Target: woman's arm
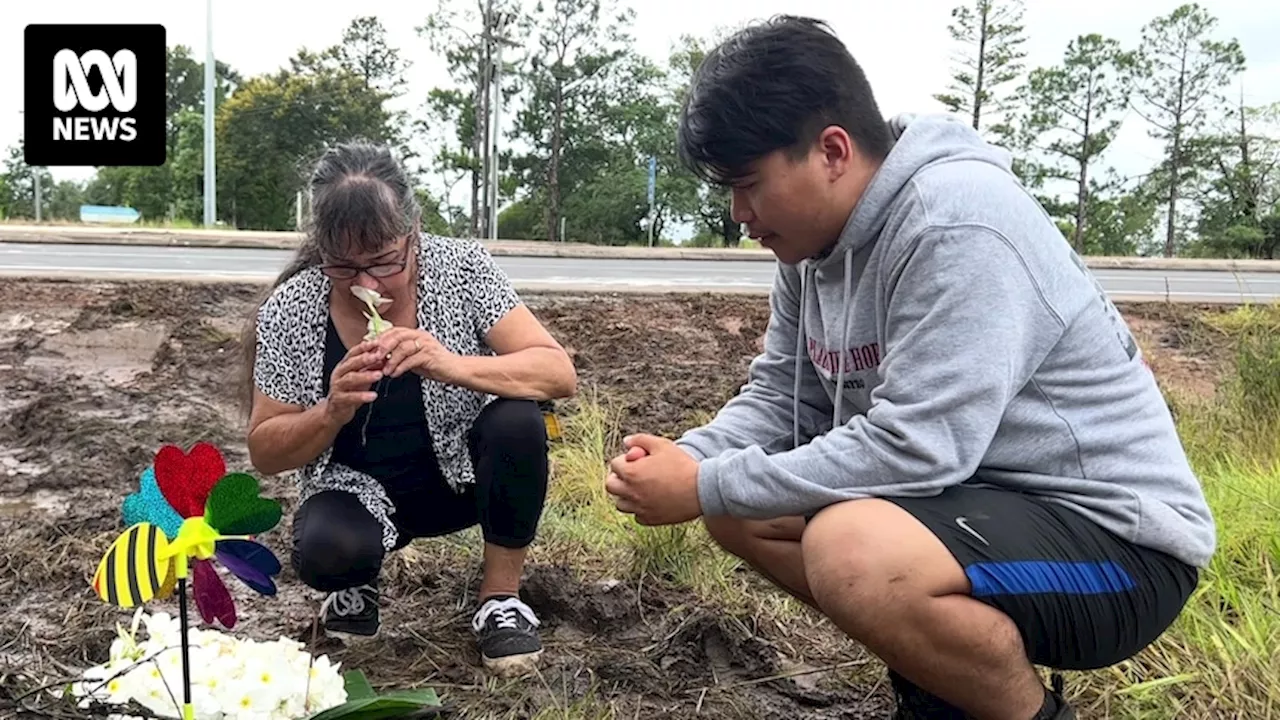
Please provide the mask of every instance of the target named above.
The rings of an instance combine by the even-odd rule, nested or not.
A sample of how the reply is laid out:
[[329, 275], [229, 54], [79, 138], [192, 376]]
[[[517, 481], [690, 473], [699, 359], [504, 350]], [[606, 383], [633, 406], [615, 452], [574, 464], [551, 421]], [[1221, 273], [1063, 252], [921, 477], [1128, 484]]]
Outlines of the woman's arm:
[[447, 349], [429, 333], [415, 328], [396, 327], [383, 333], [376, 341], [387, 360], [383, 367], [389, 377], [396, 378], [411, 370], [428, 379], [508, 398], [545, 400], [568, 397], [576, 393], [576, 371], [567, 353], [524, 305], [519, 304], [497, 321], [485, 335], [486, 343], [497, 356], [460, 355]]
[[255, 389], [247, 445], [251, 463], [260, 472], [266, 475], [274, 475], [303, 466], [319, 457], [333, 442], [343, 425], [330, 411], [327, 399], [305, 410], [298, 406], [281, 403]]
[[503, 397], [546, 400], [570, 397], [576, 393], [577, 376], [571, 358], [525, 305], [520, 304], [495, 324], [486, 337], [486, 342], [497, 354], [493, 356], [458, 356], [455, 364], [456, 382], [471, 389]]

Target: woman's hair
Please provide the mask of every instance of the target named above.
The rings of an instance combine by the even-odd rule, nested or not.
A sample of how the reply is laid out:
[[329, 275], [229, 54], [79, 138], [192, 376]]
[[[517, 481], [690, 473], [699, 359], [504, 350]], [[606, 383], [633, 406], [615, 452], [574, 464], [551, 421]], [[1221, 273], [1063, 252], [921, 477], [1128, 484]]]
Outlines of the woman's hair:
[[252, 310], [246, 322], [241, 339], [242, 356], [239, 371], [240, 405], [247, 418], [253, 402], [253, 370], [256, 357], [257, 313], [262, 303], [275, 289], [301, 271], [321, 264], [324, 258], [344, 257], [359, 253], [376, 252], [400, 237], [414, 234], [420, 226], [421, 212], [415, 191], [407, 174], [387, 147], [363, 141], [354, 141], [329, 147], [316, 162], [308, 183], [310, 213], [294, 256]]

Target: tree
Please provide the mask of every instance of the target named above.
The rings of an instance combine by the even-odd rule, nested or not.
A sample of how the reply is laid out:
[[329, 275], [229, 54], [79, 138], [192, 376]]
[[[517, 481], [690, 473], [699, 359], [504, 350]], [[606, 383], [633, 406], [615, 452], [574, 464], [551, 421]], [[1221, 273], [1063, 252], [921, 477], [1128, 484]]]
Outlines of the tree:
[[[167, 160], [162, 166], [120, 166], [99, 168], [83, 190], [86, 202], [108, 205], [123, 205], [136, 208], [145, 219], [199, 219], [203, 209], [203, 146], [204, 62], [194, 59], [188, 46], [180, 45], [167, 48], [167, 89], [166, 106], [167, 128]], [[219, 106], [243, 81], [241, 75], [227, 64], [215, 59], [215, 105]], [[196, 152], [193, 156], [180, 149], [180, 142], [195, 142]]]
[[340, 42], [317, 52], [302, 48], [289, 62], [290, 70], [295, 73], [316, 76], [351, 75], [359, 80], [365, 97], [377, 97], [389, 119], [389, 125], [379, 133], [380, 141], [394, 148], [403, 159], [414, 157], [407, 132], [402, 129], [409, 125], [407, 114], [401, 111], [392, 112], [385, 107], [385, 102], [399, 96], [405, 83], [403, 74], [409, 64], [400, 57], [398, 50], [387, 43], [385, 29], [375, 17], [363, 16], [350, 21], [342, 34]]
[[1122, 51], [1118, 41], [1090, 33], [1070, 41], [1060, 65], [1047, 68], [1038, 68], [1030, 73], [1027, 84], [1029, 113], [1023, 129], [1029, 135], [1029, 144], [1039, 145], [1051, 158], [1048, 164], [1038, 170], [1041, 178], [1069, 181], [1075, 184], [1076, 189], [1072, 212], [1072, 241], [1078, 253], [1085, 254], [1085, 239], [1091, 196], [1091, 167], [1111, 144], [1121, 126], [1122, 112], [1128, 101], [1128, 90], [1124, 82], [1133, 54]]
[[476, 123], [476, 109], [474, 94], [455, 89], [433, 88], [428, 95], [423, 117], [416, 121], [416, 128], [435, 150], [430, 159], [432, 174], [439, 179], [440, 195], [443, 203], [453, 196], [456, 186], [466, 179], [470, 179], [470, 211], [462, 214], [466, 221], [461, 232], [471, 238], [481, 234], [481, 204], [480, 200], [482, 167], [478, 153], [480, 139]]
[[[692, 188], [686, 191], [682, 186], [679, 197], [686, 197], [685, 214], [696, 222], [698, 234], [713, 237], [724, 247], [737, 247], [742, 235], [739, 223], [733, 220], [731, 212], [730, 193], [727, 188], [711, 186], [697, 181], [693, 174], [682, 169], [679, 176], [692, 184]], [[707, 49], [722, 38], [722, 33], [709, 39], [703, 39], [688, 35], [681, 36], [669, 57], [668, 64], [673, 106], [678, 107], [682, 106], [694, 73], [705, 57]], [[675, 127], [670, 130], [674, 140]]]
[[[492, 0], [478, 0], [474, 8], [440, 0], [438, 7], [416, 31], [427, 40], [432, 52], [443, 59], [453, 86], [432, 88], [426, 99], [423, 116], [417, 123], [417, 129], [432, 139], [437, 150], [431, 161], [433, 170], [444, 179], [442, 197], [447, 201], [457, 183], [469, 178], [470, 189], [469, 236], [474, 237], [485, 234], [488, 212], [487, 198], [489, 158], [489, 99], [491, 95], [492, 65], [485, 36], [486, 31], [496, 16], [515, 16], [520, 24], [525, 19], [516, 13], [514, 6], [501, 0], [495, 5]], [[514, 96], [518, 79], [505, 61], [502, 76], [510, 79], [503, 89], [504, 102]]]
[[295, 193], [303, 187], [310, 166], [327, 145], [357, 138], [389, 145], [396, 138], [390, 115], [384, 108], [385, 93], [366, 85], [365, 78], [344, 68], [309, 62], [308, 56], [300, 55], [291, 62], [294, 68], [250, 79], [218, 110], [217, 141], [223, 161], [218, 168], [219, 215], [230, 224], [242, 228], [279, 229], [294, 226]]
[[533, 13], [528, 63], [523, 74], [525, 91], [524, 106], [517, 116], [517, 133], [533, 150], [516, 162], [528, 185], [540, 186], [545, 205], [546, 238], [553, 242], [558, 240], [565, 195], [579, 182], [586, 180], [597, 171], [588, 163], [572, 169], [565, 160], [571, 157], [579, 163], [593, 159], [597, 162], [608, 152], [598, 141], [603, 131], [596, 118], [610, 100], [603, 92], [617, 61], [629, 54], [630, 38], [622, 28], [631, 24], [635, 13], [627, 8], [611, 18], [609, 0], [539, 0]]
[[1177, 246], [1178, 204], [1183, 186], [1195, 180], [1197, 170], [1188, 151], [1188, 142], [1202, 130], [1214, 104], [1226, 104], [1219, 92], [1245, 68], [1245, 57], [1237, 40], [1218, 41], [1210, 37], [1218, 21], [1196, 3], [1180, 5], [1168, 15], [1155, 18], [1143, 28], [1142, 39], [1132, 71], [1136, 111], [1151, 124], [1150, 135], [1166, 144], [1166, 154], [1158, 172], [1164, 184], [1166, 222], [1164, 256], [1174, 257]]
[[[1100, 180], [1091, 178], [1090, 203], [1087, 223], [1083, 233], [1084, 252], [1110, 256], [1129, 256], [1138, 254], [1145, 249], [1156, 231], [1157, 215], [1160, 204], [1159, 188], [1148, 178], [1129, 189], [1124, 188], [1121, 180], [1113, 176]], [[1068, 221], [1066, 234], [1074, 236], [1074, 224]]]
[[[169, 121], [168, 133], [169, 149], [173, 149], [178, 130], [175, 120], [184, 111], [192, 111], [202, 116], [204, 108], [204, 62], [193, 58], [189, 46], [180, 45], [167, 48], [167, 91], [166, 116]], [[215, 107], [220, 106], [243, 82], [243, 77], [227, 64], [215, 58]]]
[[1026, 54], [1022, 47], [1026, 40], [1022, 18], [1024, 10], [1022, 0], [970, 0], [967, 4], [954, 7], [951, 13], [953, 21], [948, 27], [952, 38], [963, 47], [954, 57], [955, 66], [949, 91], [933, 96], [952, 112], [968, 115], [975, 130], [987, 130], [993, 137], [1006, 144], [1012, 144], [1014, 133], [1010, 117], [1017, 104], [1017, 93], [1001, 89], [1020, 78], [1024, 69], [1022, 61]]
[[[203, 219], [204, 131], [202, 111], [188, 108], [179, 112], [172, 120], [177, 132], [168, 161], [171, 183], [171, 199], [174, 218], [195, 221]], [[224, 148], [219, 148], [215, 158], [219, 168], [225, 165], [227, 156]]]
[[117, 166], [99, 168], [85, 190], [85, 198], [93, 204], [128, 206], [136, 209], [144, 220], [161, 220], [170, 216], [171, 178], [171, 165], [166, 165], [145, 167]]
[[[235, 227], [278, 229], [295, 227], [296, 193], [303, 188], [312, 164], [328, 145], [358, 139], [388, 145], [408, 158], [408, 138], [399, 115], [385, 106], [403, 84], [405, 64], [385, 40], [385, 30], [375, 18], [358, 17], [348, 24], [340, 43], [316, 52], [302, 47], [281, 70], [249, 79], [219, 107], [216, 128], [219, 151], [218, 184], [219, 216]], [[184, 138], [183, 158], [194, 157], [194, 127]]]
[[367, 89], [377, 89], [391, 96], [400, 95], [406, 83], [404, 74], [412, 64], [400, 56], [399, 50], [389, 45], [386, 38], [386, 29], [375, 16], [361, 16], [352, 20], [344, 31], [340, 44], [334, 48], [334, 54], [341, 65], [354, 74], [362, 78]]
[[1242, 93], [1238, 107], [1227, 119], [1222, 130], [1193, 139], [1191, 153], [1201, 159], [1205, 180], [1198, 190], [1198, 246], [1193, 252], [1220, 257], [1272, 258], [1280, 248], [1280, 239], [1269, 230], [1274, 220], [1280, 213], [1280, 103], [1262, 107], [1250, 107], [1245, 104]]
[[0, 187], [4, 194], [0, 196], [0, 217], [9, 218], [35, 218], [35, 184], [38, 175], [42, 191], [42, 220], [45, 216], [44, 203], [46, 194], [53, 186], [51, 175], [45, 168], [35, 168], [27, 164], [24, 159], [24, 140], [20, 138], [18, 144], [8, 147], [8, 154], [3, 163], [3, 182]]
[[42, 216], [52, 220], [75, 221], [79, 220], [81, 206], [85, 204], [85, 190], [84, 183], [68, 180], [58, 181], [49, 191], [42, 191]]

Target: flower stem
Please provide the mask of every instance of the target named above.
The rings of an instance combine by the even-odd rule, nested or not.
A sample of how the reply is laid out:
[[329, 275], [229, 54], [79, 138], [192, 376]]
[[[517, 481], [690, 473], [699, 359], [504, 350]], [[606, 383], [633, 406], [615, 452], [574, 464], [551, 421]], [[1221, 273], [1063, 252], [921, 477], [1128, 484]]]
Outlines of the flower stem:
[[[367, 428], [373, 412], [373, 401], [366, 406], [366, 416], [362, 425], [362, 447], [367, 447]], [[375, 388], [375, 393], [381, 398], [381, 388], [383, 383], [386, 379], [385, 375], [384, 377], [380, 378]]]

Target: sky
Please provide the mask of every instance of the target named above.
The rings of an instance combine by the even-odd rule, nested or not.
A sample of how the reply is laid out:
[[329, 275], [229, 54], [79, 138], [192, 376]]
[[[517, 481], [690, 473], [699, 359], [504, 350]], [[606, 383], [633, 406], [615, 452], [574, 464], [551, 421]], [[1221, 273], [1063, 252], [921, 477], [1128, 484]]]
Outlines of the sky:
[[[947, 88], [954, 45], [947, 32], [951, 9], [959, 0], [916, 0], [837, 2], [830, 0], [699, 0], [629, 0], [637, 16], [632, 31], [637, 51], [663, 60], [680, 34], [702, 35], [784, 11], [826, 19], [868, 74], [884, 115], [940, 111], [942, 107], [931, 96]], [[376, 15], [388, 30], [388, 40], [410, 61], [408, 94], [398, 106], [414, 110], [432, 87], [448, 82], [441, 64], [415, 30], [440, 1], [366, 0], [356, 3], [331, 0], [213, 0], [214, 54], [246, 76], [278, 70], [301, 46], [317, 50], [338, 42], [345, 26], [357, 15]], [[163, 23], [169, 44], [186, 44], [202, 59], [206, 46], [206, 4], [201, 0], [63, 0], [50, 4], [4, 0], [4, 21], [0, 25], [0, 63], [14, 70], [0, 75], [0, 147], [16, 143], [22, 132], [22, 64], [23, 28], [30, 23], [48, 23], [71, 16], [79, 23]], [[1129, 48], [1137, 47], [1143, 24], [1176, 8], [1177, 0], [1029, 0], [1024, 16], [1028, 68], [1057, 63], [1071, 38], [1091, 31], [1113, 37]], [[1213, 0], [1203, 4], [1218, 18], [1217, 37], [1239, 39], [1249, 65], [1240, 80], [1248, 104], [1280, 102], [1280, 4], [1258, 0]], [[1160, 146], [1146, 136], [1145, 122], [1131, 112], [1106, 160], [1123, 175], [1139, 175], [1160, 156]], [[92, 168], [49, 168], [55, 180], [87, 178]], [[476, 0], [443, 0], [468, 6]], [[1230, 94], [1237, 98], [1242, 87], [1233, 87]]]

